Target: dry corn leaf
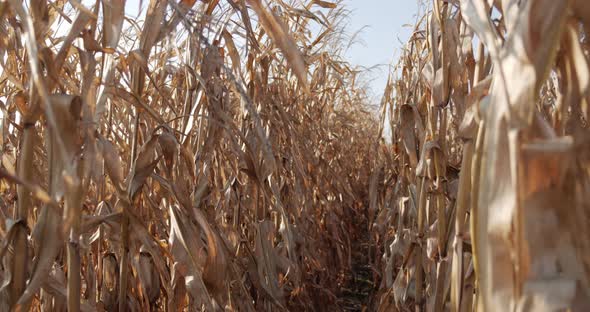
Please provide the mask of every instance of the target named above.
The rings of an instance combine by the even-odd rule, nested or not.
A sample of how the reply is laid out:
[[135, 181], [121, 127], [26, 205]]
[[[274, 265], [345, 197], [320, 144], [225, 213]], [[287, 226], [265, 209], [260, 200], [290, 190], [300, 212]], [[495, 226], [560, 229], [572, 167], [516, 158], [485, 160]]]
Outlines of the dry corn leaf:
[[278, 20], [276, 16], [264, 8], [260, 0], [247, 0], [260, 19], [261, 24], [277, 46], [279, 47], [285, 56], [303, 88], [306, 92], [310, 92], [309, 86], [307, 80], [307, 68], [302, 55], [293, 39], [283, 24]]

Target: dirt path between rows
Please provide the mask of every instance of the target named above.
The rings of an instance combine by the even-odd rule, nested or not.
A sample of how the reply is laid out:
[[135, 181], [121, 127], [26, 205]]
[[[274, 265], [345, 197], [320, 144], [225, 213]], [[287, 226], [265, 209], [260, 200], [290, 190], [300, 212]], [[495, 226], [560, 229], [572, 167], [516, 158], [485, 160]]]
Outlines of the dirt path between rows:
[[358, 216], [351, 218], [353, 231], [351, 231], [352, 263], [351, 271], [347, 275], [345, 286], [341, 290], [339, 294], [339, 305], [342, 311], [369, 311], [370, 301], [374, 290], [376, 290], [373, 279], [373, 271], [370, 264], [371, 244], [367, 221], [364, 215], [364, 211], [357, 211]]

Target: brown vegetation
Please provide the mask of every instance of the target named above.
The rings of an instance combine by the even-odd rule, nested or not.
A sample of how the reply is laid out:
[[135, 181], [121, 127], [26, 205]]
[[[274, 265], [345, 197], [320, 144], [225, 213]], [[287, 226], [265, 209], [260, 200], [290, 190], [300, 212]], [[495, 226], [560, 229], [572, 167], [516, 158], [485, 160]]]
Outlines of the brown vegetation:
[[[351, 262], [351, 222], [364, 206], [370, 161], [369, 145], [377, 135], [375, 113], [364, 106], [364, 90], [355, 87], [356, 73], [339, 56], [341, 20], [345, 10], [325, 1], [310, 2], [304, 7], [293, 7], [279, 1], [270, 8], [258, 1], [150, 1], [144, 21], [126, 18], [122, 0], [97, 1], [91, 6], [64, 1], [31, 1], [27, 7], [17, 1], [0, 2], [0, 13], [3, 36], [0, 47], [3, 58], [0, 92], [5, 96], [2, 156], [2, 286], [0, 290], [0, 309], [41, 310], [180, 310], [187, 309], [256, 311], [338, 309], [337, 296]], [[308, 32], [309, 23], [323, 25], [319, 34]]]
[[393, 152], [383, 154], [371, 179], [371, 212], [377, 216], [372, 230], [377, 246], [376, 252], [382, 280], [375, 302], [380, 311], [415, 309], [433, 311], [586, 311], [590, 308], [590, 232], [590, 197], [588, 107], [590, 102], [589, 57], [590, 6], [587, 1], [433, 0], [430, 11], [418, 24], [399, 61], [396, 79], [391, 79], [383, 101], [383, 111], [393, 129]]
[[[585, 0], [432, 0], [409, 40], [384, 93], [380, 111], [372, 111], [357, 71], [342, 59], [342, 25], [347, 12], [342, 3], [329, 1], [195, 0], [150, 0], [137, 19], [125, 11], [125, 1], [0, 0], [0, 107], [2, 111], [0, 187], [0, 311], [283, 311], [375, 310], [380, 311], [585, 311], [590, 309], [590, 164], [588, 119], [590, 98], [589, 52], [590, 7]], [[392, 136], [382, 139], [387, 124]]]

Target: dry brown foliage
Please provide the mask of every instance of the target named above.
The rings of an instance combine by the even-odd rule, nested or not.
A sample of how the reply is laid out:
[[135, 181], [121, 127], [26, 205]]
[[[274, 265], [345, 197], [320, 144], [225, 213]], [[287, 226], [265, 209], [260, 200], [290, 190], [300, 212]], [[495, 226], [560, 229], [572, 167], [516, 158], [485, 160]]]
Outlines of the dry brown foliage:
[[[124, 0], [67, 1], [63, 0], [0, 0], [0, 107], [2, 111], [0, 187], [0, 311], [330, 311], [353, 310], [400, 311], [590, 311], [590, 130], [588, 126], [590, 95], [590, 6], [586, 0], [432, 0], [416, 25], [384, 93], [380, 113], [371, 110], [357, 71], [342, 59], [342, 27], [347, 11], [339, 1], [185, 0], [150, 0], [139, 17], [129, 16]], [[391, 143], [381, 139], [386, 122], [391, 129]]]
[[[71, 1], [0, 1], [0, 43], [2, 111], [0, 249], [1, 267], [0, 310], [75, 311], [223, 310], [227, 311], [340, 310], [338, 296], [351, 264], [351, 220], [362, 217], [372, 155], [369, 150], [378, 133], [376, 114], [366, 107], [364, 89], [355, 87], [356, 73], [340, 56], [340, 31], [345, 9], [331, 1], [306, 1], [303, 6], [277, 1], [269, 5], [259, 0], [147, 1], [147, 11], [137, 19], [125, 13], [125, 0]], [[310, 32], [312, 22], [320, 32]]]
[[393, 129], [392, 144], [376, 164], [370, 183], [370, 215], [375, 215], [372, 232], [375, 242], [375, 264], [381, 276], [381, 284], [373, 302], [378, 311], [588, 311], [590, 307], [590, 171], [588, 115], [590, 99], [589, 56], [590, 6], [587, 1], [512, 0], [434, 0], [408, 41], [384, 96], [382, 113]]

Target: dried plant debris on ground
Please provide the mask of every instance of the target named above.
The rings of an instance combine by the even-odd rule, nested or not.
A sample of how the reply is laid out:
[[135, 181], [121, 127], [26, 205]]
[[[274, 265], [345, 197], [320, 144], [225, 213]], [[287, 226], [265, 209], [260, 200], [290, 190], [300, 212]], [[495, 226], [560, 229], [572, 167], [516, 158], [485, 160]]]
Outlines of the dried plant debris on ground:
[[[557, 1], [549, 0], [434, 0], [426, 5], [385, 89], [380, 111], [371, 107], [358, 70], [341, 57], [346, 48], [343, 31], [348, 11], [340, 1], [184, 0], [144, 0], [147, 9], [132, 17], [124, 0], [67, 1], [63, 0], [0, 0], [0, 108], [2, 112], [0, 155], [0, 311], [349, 311], [585, 311], [590, 309], [590, 206], [589, 135], [588, 131], [590, 5], [584, 0]], [[392, 136], [382, 140], [387, 124]]]

